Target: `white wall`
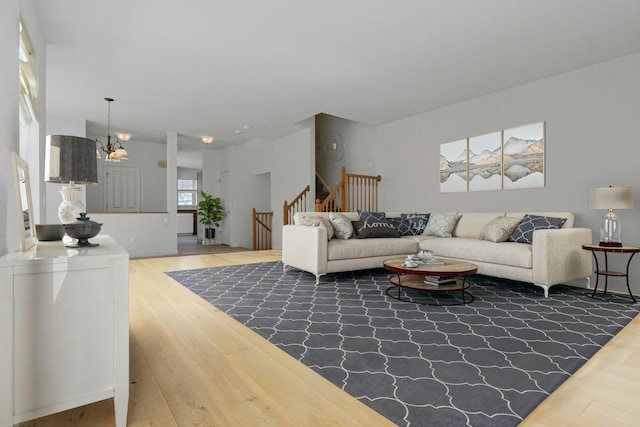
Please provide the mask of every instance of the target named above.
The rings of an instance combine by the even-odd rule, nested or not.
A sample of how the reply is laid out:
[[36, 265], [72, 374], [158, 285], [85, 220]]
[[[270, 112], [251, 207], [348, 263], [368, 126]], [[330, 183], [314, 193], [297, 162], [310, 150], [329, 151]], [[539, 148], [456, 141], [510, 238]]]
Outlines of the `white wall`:
[[[251, 215], [252, 209], [264, 204], [265, 200], [270, 204], [270, 196], [265, 197], [264, 177], [259, 176], [271, 171], [273, 151], [273, 141], [259, 139], [250, 141], [239, 146], [230, 147], [227, 166], [230, 173], [230, 204], [227, 208], [230, 212], [230, 246], [235, 247], [251, 248], [252, 236], [252, 230]], [[267, 210], [272, 208], [264, 206]]]
[[[15, 0], [3, 1], [0, 17], [0, 200], [9, 201], [0, 208], [0, 255], [19, 248], [21, 243], [18, 212], [15, 202], [16, 198], [12, 170], [11, 151], [19, 152], [19, 130], [18, 107], [19, 98], [17, 69], [18, 63], [17, 55], [19, 43], [18, 29], [19, 15], [19, 1]], [[38, 166], [30, 164], [30, 169]]]
[[[110, 163], [110, 165], [133, 167], [139, 168], [141, 172], [141, 212], [166, 212], [168, 199], [165, 183], [167, 182], [167, 167], [160, 167], [158, 162], [167, 160], [167, 146], [163, 144], [151, 143], [133, 139], [124, 144], [130, 159], [116, 163]], [[87, 212], [106, 212], [104, 203], [106, 187], [105, 162], [105, 153], [101, 151], [101, 159], [98, 159], [98, 167], [97, 171], [98, 185], [87, 186]], [[89, 136], [90, 139], [97, 139], [104, 143], [106, 137], [94, 136]], [[173, 197], [170, 201], [175, 205], [177, 197]]]
[[172, 255], [177, 255], [177, 206], [175, 199], [177, 192], [177, 132], [167, 132], [167, 146], [161, 145], [166, 150], [165, 154], [167, 161], [165, 185], [159, 185], [165, 193], [165, 200], [172, 199], [163, 208], [161, 213], [90, 213], [91, 219], [102, 224], [101, 234], [108, 234], [129, 253], [131, 258], [142, 257]]
[[[640, 144], [638, 140], [638, 119], [640, 112], [640, 54], [634, 54], [441, 109], [379, 126], [373, 139], [353, 141], [354, 156], [349, 157], [347, 168], [357, 170], [366, 166], [366, 160], [369, 155], [375, 164], [375, 172], [382, 175], [380, 186], [381, 209], [397, 211], [570, 211], [576, 213], [576, 226], [592, 228], [594, 243], [599, 239], [599, 219], [604, 212], [587, 209], [591, 187], [612, 186], [632, 186], [637, 209], [617, 212], [623, 222], [623, 243], [640, 247], [640, 220], [637, 212], [640, 207]], [[459, 193], [440, 193], [438, 170], [439, 144], [544, 120], [546, 123], [546, 187], [537, 189]], [[640, 260], [634, 260], [631, 267], [632, 285], [635, 293], [640, 293]], [[624, 255], [609, 256], [611, 268], [623, 271], [628, 257]], [[623, 279], [611, 279], [609, 285], [611, 289], [623, 290]]]
[[92, 220], [103, 224], [99, 235], [108, 235], [127, 251], [130, 258], [173, 255], [177, 255], [177, 217], [175, 211], [173, 214], [165, 213], [94, 213], [89, 215]]
[[273, 229], [272, 236], [272, 248], [281, 249], [282, 243], [283, 206], [284, 200], [291, 202], [303, 189], [307, 185], [312, 186], [307, 199], [307, 211], [312, 211], [314, 206], [315, 182], [314, 178], [315, 170], [313, 163], [313, 142], [314, 128], [309, 128], [289, 136], [275, 140], [273, 144], [273, 157], [271, 177], [271, 206], [274, 213], [272, 224]]
[[[341, 171], [343, 166], [352, 165], [357, 165], [357, 168], [347, 168], [347, 172], [359, 174], [375, 174], [373, 168], [373, 160], [364, 152], [364, 158], [360, 158], [363, 154], [359, 147], [370, 143], [375, 132], [375, 128], [353, 121], [325, 114], [318, 114], [316, 118], [316, 130], [315, 151], [316, 159], [315, 170], [328, 186], [330, 191], [341, 181]], [[336, 136], [333, 132], [337, 132], [341, 136], [344, 149], [344, 156], [339, 160], [332, 156], [332, 143]]]

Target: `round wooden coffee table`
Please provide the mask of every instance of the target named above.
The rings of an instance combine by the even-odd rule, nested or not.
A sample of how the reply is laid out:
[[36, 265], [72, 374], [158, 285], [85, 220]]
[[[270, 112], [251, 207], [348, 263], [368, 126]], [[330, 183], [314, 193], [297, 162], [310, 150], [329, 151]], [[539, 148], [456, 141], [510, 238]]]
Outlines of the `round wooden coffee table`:
[[[382, 266], [386, 269], [397, 274], [389, 279], [392, 286], [385, 291], [388, 296], [401, 301], [410, 302], [426, 305], [462, 305], [472, 302], [474, 298], [472, 294], [467, 290], [472, 283], [465, 277], [477, 273], [477, 266], [473, 264], [465, 262], [442, 259], [443, 265], [436, 265], [420, 264], [415, 267], [406, 267], [404, 258], [385, 260]], [[451, 303], [425, 302], [413, 301], [402, 297], [401, 292], [403, 288], [423, 291], [428, 292], [461, 292], [461, 300]], [[434, 285], [425, 283], [425, 277], [453, 278], [454, 283]], [[397, 295], [392, 294], [390, 291], [397, 288]]]

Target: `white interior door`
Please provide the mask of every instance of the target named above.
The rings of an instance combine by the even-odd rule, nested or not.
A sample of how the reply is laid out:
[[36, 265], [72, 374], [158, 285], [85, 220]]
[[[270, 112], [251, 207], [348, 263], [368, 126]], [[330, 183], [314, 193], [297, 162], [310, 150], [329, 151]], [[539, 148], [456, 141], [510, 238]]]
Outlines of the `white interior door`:
[[141, 172], [139, 167], [119, 166], [110, 166], [106, 167], [107, 196], [106, 207], [106, 212], [140, 212], [141, 208]]
[[230, 224], [231, 220], [230, 209], [230, 191], [229, 172], [223, 172], [220, 179], [221, 189], [221, 199], [226, 215], [224, 220], [222, 224], [222, 244], [231, 246], [230, 233]]

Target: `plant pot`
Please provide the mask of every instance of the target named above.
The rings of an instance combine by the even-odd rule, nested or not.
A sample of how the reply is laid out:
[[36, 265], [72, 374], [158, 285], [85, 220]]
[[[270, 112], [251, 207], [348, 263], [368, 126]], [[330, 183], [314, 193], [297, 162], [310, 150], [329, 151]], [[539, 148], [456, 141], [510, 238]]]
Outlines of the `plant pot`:
[[214, 228], [205, 228], [205, 238], [208, 239], [215, 239], [215, 233], [216, 229]]

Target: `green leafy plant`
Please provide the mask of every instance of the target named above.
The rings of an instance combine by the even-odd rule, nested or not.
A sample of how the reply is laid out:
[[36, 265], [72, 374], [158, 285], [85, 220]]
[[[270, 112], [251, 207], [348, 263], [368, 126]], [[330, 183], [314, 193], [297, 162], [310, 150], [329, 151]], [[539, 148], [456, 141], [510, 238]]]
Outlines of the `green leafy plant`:
[[211, 226], [220, 227], [220, 221], [225, 217], [225, 213], [220, 197], [213, 198], [215, 197], [202, 191], [201, 193], [202, 199], [198, 204], [199, 209], [198, 210], [199, 222], [205, 225]]

